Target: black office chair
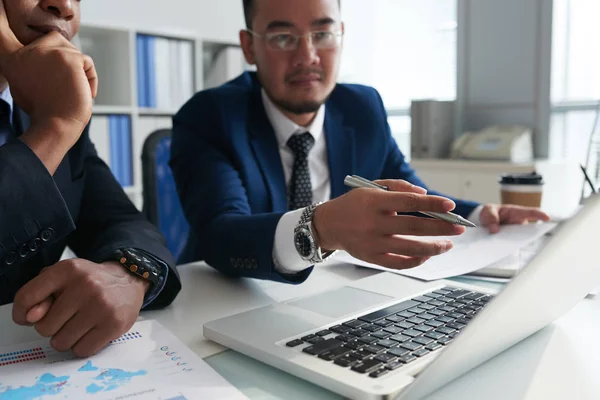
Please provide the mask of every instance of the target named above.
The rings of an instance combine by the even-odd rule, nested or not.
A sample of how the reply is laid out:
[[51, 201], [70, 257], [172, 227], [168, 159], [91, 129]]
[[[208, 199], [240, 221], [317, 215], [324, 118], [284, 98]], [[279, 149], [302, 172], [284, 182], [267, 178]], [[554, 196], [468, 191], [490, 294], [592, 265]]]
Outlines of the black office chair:
[[142, 153], [143, 197], [143, 211], [147, 218], [152, 223], [162, 232], [166, 239], [168, 248], [177, 260], [186, 243], [189, 230], [189, 226], [183, 212], [171, 170], [168, 164], [170, 158], [171, 134], [171, 129], [161, 129], [150, 134], [145, 140]]

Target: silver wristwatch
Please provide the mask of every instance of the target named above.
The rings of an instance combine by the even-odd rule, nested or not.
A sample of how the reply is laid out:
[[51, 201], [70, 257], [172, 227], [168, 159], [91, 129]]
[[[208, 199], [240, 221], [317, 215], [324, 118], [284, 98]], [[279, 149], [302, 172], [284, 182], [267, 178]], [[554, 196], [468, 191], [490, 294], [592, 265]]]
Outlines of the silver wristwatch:
[[294, 231], [294, 243], [297, 251], [301, 258], [312, 263], [321, 263], [335, 253], [335, 251], [331, 251], [323, 252], [319, 244], [313, 228], [312, 221], [317, 206], [322, 203], [318, 203], [306, 207], [302, 214], [299, 222]]

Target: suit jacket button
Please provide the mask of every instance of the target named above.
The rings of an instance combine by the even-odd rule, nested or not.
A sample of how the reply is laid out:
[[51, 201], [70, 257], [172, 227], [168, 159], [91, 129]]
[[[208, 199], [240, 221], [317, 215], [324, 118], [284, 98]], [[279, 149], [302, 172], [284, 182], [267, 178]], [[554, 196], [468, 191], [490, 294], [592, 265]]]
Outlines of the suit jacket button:
[[26, 258], [29, 253], [29, 246], [28, 244], [24, 244], [19, 247], [19, 256], [22, 258]]
[[40, 237], [43, 240], [41, 241], [47, 242], [50, 240], [54, 233], [54, 230], [51, 228], [47, 228], [43, 230], [42, 231]]
[[41, 240], [37, 238], [36, 238], [29, 243], [29, 250], [32, 252], [37, 252], [39, 249]]
[[5, 258], [5, 263], [7, 266], [11, 266], [12, 265], [16, 262], [17, 258], [17, 254], [14, 252], [10, 252]]

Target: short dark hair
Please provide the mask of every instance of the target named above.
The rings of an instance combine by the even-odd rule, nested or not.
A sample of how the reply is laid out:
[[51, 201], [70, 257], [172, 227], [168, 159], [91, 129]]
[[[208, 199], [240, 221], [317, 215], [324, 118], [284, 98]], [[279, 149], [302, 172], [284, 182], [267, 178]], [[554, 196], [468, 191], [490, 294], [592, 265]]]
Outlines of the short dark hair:
[[[252, 22], [254, 15], [254, 5], [255, 1], [253, 0], [243, 0], [244, 13], [247, 30], [252, 28]], [[338, 4], [341, 8], [341, 0], [338, 0]]]

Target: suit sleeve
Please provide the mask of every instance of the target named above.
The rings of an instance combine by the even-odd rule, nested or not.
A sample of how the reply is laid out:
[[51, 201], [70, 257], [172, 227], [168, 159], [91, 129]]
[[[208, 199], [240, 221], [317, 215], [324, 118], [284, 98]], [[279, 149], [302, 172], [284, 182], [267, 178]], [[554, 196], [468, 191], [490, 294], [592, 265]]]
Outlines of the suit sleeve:
[[89, 138], [87, 128], [77, 145], [84, 155], [83, 162], [84, 188], [80, 205], [80, 212], [75, 222], [77, 229], [68, 239], [68, 244], [78, 256], [96, 262], [101, 262], [116, 249], [127, 247], [143, 250], [165, 264], [168, 269], [167, 279], [162, 290], [145, 309], [161, 308], [170, 304], [181, 289], [181, 285], [174, 261], [160, 232], [150, 223], [143, 216], [131, 202], [105, 163], [98, 157], [94, 147]]
[[405, 180], [413, 184], [424, 188], [428, 190], [428, 194], [446, 197], [451, 199], [457, 204], [454, 212], [466, 218], [468, 218], [479, 204], [475, 202], [457, 199], [451, 197], [429, 189], [425, 183], [420, 179], [402, 154], [396, 142], [391, 134], [391, 130], [387, 121], [387, 115], [381, 98], [377, 92], [374, 92], [377, 100], [378, 113], [385, 126], [385, 137], [387, 152], [386, 159], [381, 179], [400, 179]]
[[231, 157], [229, 148], [219, 121], [219, 112], [211, 101], [200, 94], [191, 100], [174, 118], [171, 154], [171, 166], [183, 209], [190, 226], [191, 234], [195, 236], [198, 247], [197, 251], [208, 264], [227, 275], [249, 277], [291, 283], [302, 283], [309, 275], [313, 268], [292, 275], [284, 275], [275, 268], [273, 257], [273, 250], [276, 228], [283, 213], [271, 213], [253, 214], [246, 193], [239, 171]]

